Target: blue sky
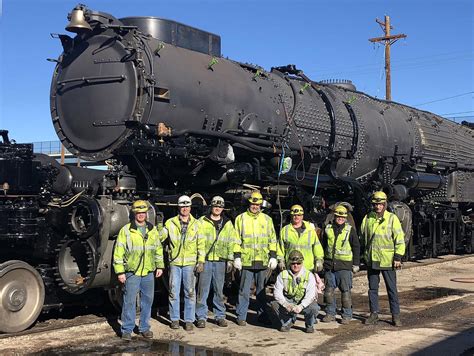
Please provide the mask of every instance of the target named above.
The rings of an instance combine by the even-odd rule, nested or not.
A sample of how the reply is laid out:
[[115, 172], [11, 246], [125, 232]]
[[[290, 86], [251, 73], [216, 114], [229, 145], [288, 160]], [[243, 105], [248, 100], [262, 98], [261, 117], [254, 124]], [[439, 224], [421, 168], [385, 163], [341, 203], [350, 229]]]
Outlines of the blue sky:
[[[392, 100], [442, 115], [455, 116], [470, 116], [470, 122], [474, 114], [474, 6], [472, 0], [292, 0], [253, 1], [207, 0], [82, 0], [89, 8], [110, 13], [119, 18], [129, 16], [153, 16], [171, 19], [221, 35], [223, 55], [232, 59], [259, 65], [268, 70], [273, 66], [295, 64], [314, 80], [333, 79], [351, 79], [359, 90], [380, 98], [385, 98], [384, 57], [384, 46], [371, 44], [367, 38], [382, 36], [382, 30], [374, 20], [389, 15], [393, 26], [392, 34], [404, 33], [409, 36], [392, 46]], [[66, 33], [67, 15], [78, 2], [66, 0], [3, 0], [1, 4], [0, 41], [1, 76], [0, 81], [0, 128], [8, 129], [11, 137], [20, 142], [57, 140], [51, 121], [49, 103], [50, 82], [54, 66], [47, 58], [58, 58], [62, 48], [58, 39], [50, 38], [50, 33]]]

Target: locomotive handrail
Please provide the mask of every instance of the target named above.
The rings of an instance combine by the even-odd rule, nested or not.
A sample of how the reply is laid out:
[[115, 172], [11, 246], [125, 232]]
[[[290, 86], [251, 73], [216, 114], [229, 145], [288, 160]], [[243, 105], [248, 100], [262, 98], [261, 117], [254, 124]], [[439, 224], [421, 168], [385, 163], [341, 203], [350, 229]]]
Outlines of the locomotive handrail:
[[92, 81], [104, 80], [104, 81], [108, 80], [111, 81], [116, 80], [121, 82], [122, 81], [126, 80], [128, 78], [124, 75], [119, 75], [121, 76], [99, 76], [83, 77], [73, 78], [57, 82], [57, 85], [59, 85], [63, 86], [68, 83], [80, 81], [87, 83], [89, 83]]

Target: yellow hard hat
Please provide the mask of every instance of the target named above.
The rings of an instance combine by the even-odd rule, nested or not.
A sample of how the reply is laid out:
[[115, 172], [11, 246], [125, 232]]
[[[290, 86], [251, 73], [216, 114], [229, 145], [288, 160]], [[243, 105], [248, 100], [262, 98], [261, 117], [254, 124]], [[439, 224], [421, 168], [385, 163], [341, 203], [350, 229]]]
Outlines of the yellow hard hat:
[[372, 197], [372, 203], [382, 203], [387, 201], [387, 195], [382, 191], [378, 191], [374, 193]]
[[342, 205], [338, 205], [334, 210], [334, 215], [342, 217], [347, 217], [347, 208]]
[[263, 202], [263, 198], [262, 194], [258, 191], [253, 191], [249, 199], [247, 200], [252, 204], [261, 205]]
[[302, 215], [304, 214], [304, 210], [302, 206], [297, 204], [294, 204], [290, 209], [290, 215]]
[[149, 208], [147, 202], [143, 200], [136, 200], [132, 205], [132, 212], [135, 213], [145, 213], [147, 212]]

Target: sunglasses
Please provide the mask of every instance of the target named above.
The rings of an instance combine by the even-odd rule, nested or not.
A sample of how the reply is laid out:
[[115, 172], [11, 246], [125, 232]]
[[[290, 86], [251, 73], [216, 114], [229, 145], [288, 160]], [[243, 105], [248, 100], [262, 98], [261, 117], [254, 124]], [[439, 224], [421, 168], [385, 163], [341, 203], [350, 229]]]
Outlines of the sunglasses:
[[300, 265], [303, 263], [299, 262], [292, 262], [291, 265]]

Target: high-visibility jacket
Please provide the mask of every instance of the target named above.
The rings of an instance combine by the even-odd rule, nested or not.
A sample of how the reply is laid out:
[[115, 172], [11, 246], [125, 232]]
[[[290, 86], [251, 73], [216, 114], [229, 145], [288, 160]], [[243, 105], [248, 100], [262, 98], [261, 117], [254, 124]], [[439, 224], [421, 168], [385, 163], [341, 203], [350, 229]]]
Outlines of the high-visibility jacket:
[[328, 224], [325, 229], [325, 232], [327, 240], [327, 244], [325, 253], [325, 257], [330, 260], [335, 259], [343, 261], [352, 261], [353, 257], [352, 248], [350, 242], [350, 235], [352, 227], [346, 223], [344, 227], [340, 233], [336, 237], [335, 235], [332, 224]]
[[293, 275], [288, 272], [288, 270], [282, 271], [283, 286], [284, 288], [283, 293], [286, 298], [295, 302], [295, 304], [299, 304], [304, 297], [306, 293], [306, 289], [308, 285], [310, 271], [306, 270], [302, 278], [295, 280]]
[[300, 236], [292, 224], [285, 225], [280, 232], [280, 240], [277, 246], [277, 254], [279, 259], [283, 259], [287, 264], [289, 254], [294, 250], [298, 250], [303, 254], [304, 260], [303, 265], [308, 270], [312, 270], [314, 267], [314, 259], [323, 260], [324, 256], [324, 252], [321, 244], [319, 240], [315, 226], [311, 222], [303, 221], [305, 229]]
[[165, 227], [163, 230], [162, 240], [163, 244], [168, 238], [169, 250], [169, 264], [175, 266], [185, 266], [194, 265], [199, 262], [205, 263], [205, 240], [201, 231], [201, 223], [190, 214], [186, 234], [182, 237], [180, 220], [179, 215], [169, 219], [165, 223]]
[[263, 269], [267, 268], [268, 262], [271, 257], [276, 258], [276, 235], [272, 219], [266, 214], [262, 212], [254, 214], [247, 210], [247, 211], [237, 216], [235, 223], [235, 228], [241, 240], [241, 244], [235, 244], [234, 253], [241, 256], [242, 264], [243, 268], [252, 269]]
[[383, 216], [378, 219], [375, 212], [371, 212], [364, 217], [361, 227], [362, 241], [364, 248], [364, 254], [365, 260], [368, 266], [374, 269], [393, 269], [393, 260], [400, 260], [405, 253], [404, 233], [400, 221], [396, 215], [385, 210]]
[[240, 244], [240, 240], [234, 227], [232, 221], [224, 217], [222, 222], [223, 226], [218, 235], [213, 220], [206, 216], [202, 216], [199, 220], [201, 224], [201, 232], [206, 242], [205, 252], [206, 260], [211, 261], [230, 260], [234, 260], [234, 248], [236, 244]]
[[153, 225], [147, 222], [146, 227], [146, 233], [144, 237], [138, 229], [134, 221], [125, 225], [120, 231], [115, 244], [113, 256], [113, 266], [116, 274], [128, 272], [132, 272], [137, 275], [144, 276], [156, 269], [160, 269], [164, 268], [163, 254], [163, 250], [158, 231]]

